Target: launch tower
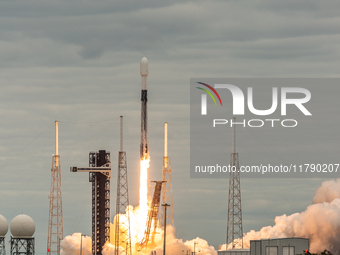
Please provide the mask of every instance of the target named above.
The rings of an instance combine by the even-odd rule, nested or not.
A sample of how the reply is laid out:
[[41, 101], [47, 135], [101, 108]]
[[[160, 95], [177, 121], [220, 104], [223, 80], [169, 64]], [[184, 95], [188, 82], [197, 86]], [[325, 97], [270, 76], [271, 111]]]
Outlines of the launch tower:
[[99, 152], [89, 152], [89, 167], [85, 168], [71, 167], [71, 172], [89, 172], [89, 181], [92, 182], [92, 255], [102, 255], [102, 248], [106, 242], [110, 242], [110, 187], [111, 169], [110, 152], [103, 150], [99, 150]]

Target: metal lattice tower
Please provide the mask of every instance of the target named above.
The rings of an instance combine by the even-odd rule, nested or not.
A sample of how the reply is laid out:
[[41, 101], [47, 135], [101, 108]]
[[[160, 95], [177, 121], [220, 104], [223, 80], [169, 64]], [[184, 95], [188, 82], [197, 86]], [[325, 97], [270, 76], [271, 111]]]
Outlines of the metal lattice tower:
[[[173, 202], [172, 189], [171, 167], [170, 157], [168, 157], [168, 151], [167, 153], [168, 147], [168, 124], [166, 121], [165, 125], [164, 136], [164, 154], [163, 161], [162, 176], [163, 186], [161, 198], [161, 204], [169, 204], [170, 206], [168, 213], [166, 217], [167, 222], [173, 227], [173, 231], [175, 231], [174, 224]], [[161, 210], [160, 224], [164, 229], [164, 218], [165, 214], [164, 210]]]
[[5, 244], [5, 237], [0, 237], [0, 255], [6, 255]]
[[99, 150], [99, 152], [89, 152], [89, 167], [82, 168], [78, 167], [71, 167], [70, 170], [72, 172], [89, 172], [89, 181], [92, 182], [92, 255], [102, 255], [102, 249], [105, 243], [110, 242], [110, 187], [111, 169], [110, 152], [103, 150]]
[[[110, 177], [100, 172], [89, 172], [89, 181], [92, 182], [92, 255], [98, 255], [102, 254], [102, 249], [105, 243], [110, 242]], [[98, 152], [89, 152], [89, 166], [96, 168], [106, 167], [110, 167], [110, 152], [106, 152], [105, 150], [101, 150]]]
[[116, 210], [115, 223], [115, 247], [116, 253], [114, 254], [119, 254], [119, 247], [125, 247], [125, 255], [131, 255], [131, 243], [130, 220], [130, 213], [128, 209], [129, 204], [128, 187], [128, 181], [127, 166], [126, 153], [123, 149], [123, 116], [120, 116], [120, 148], [118, 162], [118, 167], [117, 190]]
[[[156, 234], [158, 215], [159, 207], [160, 205], [161, 193], [163, 181], [151, 181], [156, 183], [153, 198], [149, 209], [143, 238], [140, 242], [136, 244], [137, 250], [138, 251], [140, 251], [147, 248], [148, 244], [150, 240], [150, 232], [151, 234], [151, 245], [154, 246], [154, 239]], [[151, 229], [153, 229], [152, 231], [151, 233]]]
[[60, 161], [60, 157], [58, 154], [58, 120], [55, 123], [55, 154], [52, 158], [51, 181], [50, 193], [49, 200], [50, 198], [49, 213], [48, 235], [47, 246], [47, 255], [60, 255], [60, 240], [63, 239], [63, 223], [62, 200], [61, 177]]
[[10, 241], [11, 247], [11, 255], [34, 255], [35, 253], [35, 245], [34, 238], [14, 238], [12, 236]]
[[228, 209], [227, 232], [226, 247], [227, 249], [228, 244], [232, 243], [232, 249], [237, 248], [243, 248], [243, 233], [242, 220], [241, 197], [240, 177], [239, 168], [239, 160], [238, 153], [236, 153], [236, 135], [235, 122], [236, 118], [233, 118], [233, 150], [231, 154], [231, 160], [230, 165], [236, 169], [236, 171], [231, 171], [229, 178], [229, 186]]

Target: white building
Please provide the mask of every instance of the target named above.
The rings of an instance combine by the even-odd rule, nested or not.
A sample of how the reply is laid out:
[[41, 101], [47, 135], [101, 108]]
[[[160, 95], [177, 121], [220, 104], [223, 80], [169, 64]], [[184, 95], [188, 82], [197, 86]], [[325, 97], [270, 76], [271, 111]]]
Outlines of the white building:
[[250, 249], [242, 249], [220, 250], [218, 251], [218, 255], [289, 255], [304, 254], [304, 250], [309, 250], [309, 239], [303, 238], [280, 238], [276, 239], [272, 239], [250, 240]]
[[250, 249], [232, 249], [228, 250], [220, 250], [218, 251], [218, 255], [250, 255]]
[[309, 250], [309, 239], [303, 238], [280, 238], [278, 239], [272, 239], [250, 240], [250, 255], [289, 255], [304, 254], [304, 250]]

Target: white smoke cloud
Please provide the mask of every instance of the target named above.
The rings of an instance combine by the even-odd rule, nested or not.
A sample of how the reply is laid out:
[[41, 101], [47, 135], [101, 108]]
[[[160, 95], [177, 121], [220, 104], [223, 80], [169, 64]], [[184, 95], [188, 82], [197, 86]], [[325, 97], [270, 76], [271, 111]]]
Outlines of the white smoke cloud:
[[[252, 230], [245, 234], [243, 240], [245, 248], [249, 248], [250, 240], [254, 240], [271, 238], [301, 237], [310, 239], [310, 251], [314, 253], [323, 251], [325, 249], [329, 250], [334, 253], [338, 252], [340, 249], [340, 179], [323, 182], [320, 187], [316, 190], [312, 205], [308, 206], [305, 211], [286, 216], [286, 214], [275, 217], [275, 226], [268, 226], [264, 227], [259, 231]], [[194, 247], [197, 254], [206, 255], [218, 255], [213, 246], [209, 246], [208, 242], [198, 237], [192, 240], [183, 242], [183, 239], [177, 239], [173, 234], [173, 230], [171, 226], [167, 226], [166, 247], [167, 254], [186, 254], [188, 250], [190, 255], [194, 251]], [[61, 242], [61, 255], [78, 255], [80, 248], [80, 233], [76, 233], [71, 236], [66, 236]], [[162, 229], [158, 228], [155, 240], [156, 245], [154, 249], [157, 255], [163, 255], [163, 233]], [[103, 248], [103, 255], [115, 255], [115, 246], [112, 244], [115, 237], [111, 235], [111, 243], [106, 244]], [[83, 255], [91, 255], [91, 237], [83, 237]], [[134, 210], [132, 205], [129, 209], [133, 220]], [[120, 247], [120, 254], [125, 254], [124, 247]], [[220, 250], [226, 249], [225, 243]], [[136, 250], [132, 249], [133, 254], [137, 254]], [[114, 230], [114, 224], [110, 227]], [[144, 254], [149, 254], [149, 250]]]
[[331, 180], [323, 182], [320, 187], [316, 190], [315, 195], [313, 199], [313, 204], [327, 202], [331, 202], [336, 198], [340, 198], [340, 179], [335, 179], [337, 180]]
[[[264, 227], [259, 231], [252, 230], [245, 234], [243, 239], [245, 247], [249, 248], [250, 240], [255, 240], [271, 238], [276, 238], [297, 237], [308, 238], [310, 242], [310, 252], [315, 253], [320, 252], [326, 249], [336, 254], [340, 249], [340, 179], [323, 182], [321, 186], [317, 189], [313, 200], [313, 204], [307, 207], [305, 211], [287, 216], [286, 214], [275, 217], [275, 226], [268, 226]], [[221, 249], [225, 249], [225, 245], [223, 245]], [[230, 243], [228, 248], [231, 248]], [[302, 254], [302, 251], [296, 251], [299, 252]]]
[[[209, 246], [208, 242], [205, 240], [198, 237], [194, 239], [187, 241], [183, 242], [183, 240], [182, 239], [178, 239], [174, 236], [174, 232], [172, 226], [168, 225], [170, 226], [167, 226], [166, 241], [167, 245], [166, 246], [166, 253], [169, 254], [187, 254], [188, 251], [190, 255], [195, 249], [196, 253], [196, 254], [205, 255], [217, 255], [217, 251], [215, 250], [213, 246]], [[156, 239], [157, 247], [153, 250], [155, 250], [157, 255], [162, 255], [163, 253], [163, 242], [164, 234], [162, 231], [161, 235], [158, 235]]]
[[60, 254], [63, 255], [79, 255], [80, 253], [80, 246], [82, 242], [82, 255], [91, 255], [92, 253], [92, 241], [91, 237], [87, 236], [83, 236], [81, 241], [81, 233], [75, 233], [70, 236], [66, 236], [62, 241], [61, 239], [60, 246], [61, 247]]
[[[102, 254], [105, 255], [116, 255], [115, 249], [115, 245], [114, 245], [110, 243], [106, 243], [103, 247]], [[119, 247], [119, 251], [118, 253], [122, 255], [124, 254], [124, 255], [126, 254], [125, 250], [121, 247]]]
[[215, 250], [213, 246], [209, 246], [208, 242], [205, 240], [198, 237], [197, 238], [190, 241], [186, 241], [184, 244], [188, 247], [193, 251], [194, 249], [194, 243], [196, 243], [195, 251], [200, 254], [204, 254], [209, 255], [207, 254], [213, 255], [217, 255], [217, 251]]
[[[203, 255], [217, 255], [217, 252], [213, 246], [209, 246], [208, 242], [198, 237], [192, 240], [186, 241], [185, 242], [181, 239], [177, 239], [174, 235], [174, 230], [171, 225], [167, 225], [166, 232], [166, 254], [171, 254], [191, 254], [195, 248], [196, 254]], [[61, 242], [61, 255], [80, 255], [80, 233], [76, 233], [71, 236], [66, 236]], [[138, 252], [138, 254], [145, 254], [149, 255], [151, 250], [155, 250], [157, 255], [163, 255], [163, 246], [164, 236], [163, 229], [158, 227], [156, 233], [154, 247], [149, 247], [145, 252]], [[114, 242], [115, 238], [114, 233], [115, 227], [113, 223], [111, 225], [111, 243], [107, 243], [103, 246], [102, 255], [116, 255]], [[83, 255], [91, 255], [91, 237], [83, 237]], [[131, 223], [136, 227], [138, 227], [136, 215], [138, 214], [138, 207], [134, 208], [131, 206], [128, 207]], [[137, 235], [132, 226], [131, 233], [133, 243], [131, 249], [133, 255], [137, 255], [135, 243], [138, 242]], [[119, 248], [119, 255], [125, 255], [125, 246]]]

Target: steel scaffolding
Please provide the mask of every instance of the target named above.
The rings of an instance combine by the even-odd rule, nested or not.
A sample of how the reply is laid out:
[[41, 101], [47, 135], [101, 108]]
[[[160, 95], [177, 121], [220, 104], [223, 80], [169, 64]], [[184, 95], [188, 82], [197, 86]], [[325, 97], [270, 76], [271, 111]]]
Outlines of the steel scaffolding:
[[49, 200], [50, 198], [49, 211], [48, 238], [47, 243], [47, 255], [60, 255], [60, 250], [59, 243], [62, 238], [63, 240], [63, 223], [62, 200], [61, 177], [60, 161], [60, 157], [58, 154], [58, 123], [56, 120], [55, 125], [55, 154], [52, 158], [51, 181], [50, 193]]
[[[228, 209], [227, 232], [226, 247], [227, 249], [228, 244], [232, 243], [232, 249], [237, 248], [243, 248], [243, 233], [242, 220], [241, 197], [240, 177], [239, 168], [239, 160], [238, 153], [236, 153], [236, 131], [235, 124], [233, 124], [233, 151], [231, 154], [231, 160], [230, 165], [236, 169], [236, 171], [231, 171], [229, 178], [229, 186]], [[235, 123], [236, 118], [233, 118], [233, 123]]]
[[[171, 205], [166, 216], [168, 224], [172, 226], [173, 231], [175, 231], [174, 224], [173, 202], [172, 190], [172, 186], [171, 167], [170, 157], [168, 157], [168, 123], [165, 123], [164, 138], [164, 155], [163, 159], [162, 176], [163, 186], [161, 198], [161, 204], [167, 204]], [[161, 210], [160, 222], [160, 226], [164, 229], [164, 218], [165, 214], [164, 210]]]
[[120, 149], [118, 157], [118, 167], [117, 190], [116, 210], [115, 223], [115, 247], [116, 253], [114, 254], [119, 254], [119, 247], [125, 247], [125, 255], [131, 255], [131, 243], [130, 220], [130, 213], [128, 209], [129, 204], [128, 187], [128, 181], [127, 166], [126, 153], [123, 149], [123, 116], [120, 116]]

